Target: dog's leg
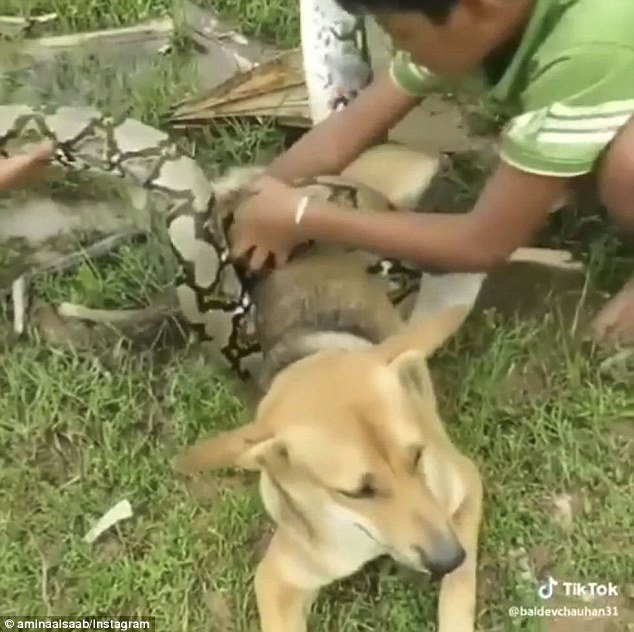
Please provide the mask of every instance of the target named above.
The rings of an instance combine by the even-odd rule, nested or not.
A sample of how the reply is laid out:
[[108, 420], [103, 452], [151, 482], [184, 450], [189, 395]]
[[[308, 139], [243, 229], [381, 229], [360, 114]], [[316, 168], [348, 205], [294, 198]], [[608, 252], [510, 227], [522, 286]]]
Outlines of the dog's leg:
[[438, 608], [438, 632], [473, 632], [475, 624], [477, 550], [479, 526], [481, 518], [482, 490], [480, 478], [477, 470], [474, 465], [469, 492], [463, 504], [453, 518], [456, 534], [466, 553], [466, 558], [462, 565], [454, 571], [444, 577], [441, 584]]
[[300, 555], [293, 550], [293, 546], [278, 531], [274, 536], [263, 559], [258, 567], [255, 578], [255, 590], [262, 632], [306, 632], [307, 618], [313, 602], [318, 591], [296, 585], [290, 577], [289, 566], [297, 564], [298, 569], [303, 567], [300, 559], [296, 564], [293, 559]]

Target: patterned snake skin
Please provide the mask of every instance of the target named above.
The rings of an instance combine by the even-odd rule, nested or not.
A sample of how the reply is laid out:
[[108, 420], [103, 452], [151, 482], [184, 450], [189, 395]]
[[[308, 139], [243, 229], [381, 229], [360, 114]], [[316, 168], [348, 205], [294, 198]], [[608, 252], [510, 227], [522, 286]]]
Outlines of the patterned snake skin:
[[[255, 336], [254, 308], [248, 289], [251, 280], [245, 278], [229, 259], [226, 232], [232, 218], [231, 202], [237, 191], [227, 191], [227, 181], [210, 182], [198, 164], [191, 158], [180, 153], [167, 134], [133, 119], [115, 121], [90, 108], [63, 107], [44, 109], [23, 105], [0, 105], [0, 154], [7, 156], [19, 151], [22, 145], [44, 139], [53, 140], [56, 145], [55, 162], [67, 169], [110, 174], [136, 184], [144, 193], [144, 211], [164, 220], [172, 248], [179, 265], [175, 282], [180, 309], [185, 320], [205, 340], [212, 341], [223, 360], [242, 378], [249, 378], [261, 360], [260, 346]], [[307, 185], [307, 192], [352, 207], [369, 207], [379, 210], [389, 210], [390, 204], [375, 192], [340, 178], [316, 178]], [[374, 257], [368, 264], [368, 273], [387, 277], [390, 282], [390, 298], [395, 305], [416, 289], [419, 274], [403, 265]], [[222, 219], [217, 209], [223, 206]]]

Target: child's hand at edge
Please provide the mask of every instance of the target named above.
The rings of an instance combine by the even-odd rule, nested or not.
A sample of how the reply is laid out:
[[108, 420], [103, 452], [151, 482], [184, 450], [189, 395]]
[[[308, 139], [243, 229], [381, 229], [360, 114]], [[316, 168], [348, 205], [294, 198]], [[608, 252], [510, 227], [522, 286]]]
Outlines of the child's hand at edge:
[[9, 158], [0, 158], [0, 190], [9, 190], [15, 188], [24, 184], [28, 184], [38, 179], [42, 174], [54, 153], [54, 145], [50, 142], [44, 142], [27, 153], [16, 155]]

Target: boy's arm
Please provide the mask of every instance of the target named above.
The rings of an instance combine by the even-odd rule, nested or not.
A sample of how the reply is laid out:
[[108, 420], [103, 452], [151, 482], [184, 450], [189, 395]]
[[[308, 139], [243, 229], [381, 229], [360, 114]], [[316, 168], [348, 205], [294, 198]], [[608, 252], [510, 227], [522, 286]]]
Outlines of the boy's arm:
[[502, 162], [485, 187], [473, 210], [465, 214], [404, 212], [400, 213], [362, 213], [325, 204], [309, 204], [299, 228], [302, 238], [328, 241], [353, 246], [392, 258], [406, 260], [417, 265], [434, 268], [466, 271], [485, 270], [502, 263], [519, 247], [527, 245], [548, 216], [552, 207], [564, 194], [570, 181], [566, 178], [542, 176], [521, 171]]
[[[524, 111], [510, 122], [503, 135], [501, 146], [502, 162], [482, 193], [473, 211], [465, 215], [409, 214], [363, 214], [359, 217], [344, 209], [309, 207], [303, 218], [301, 231], [314, 238], [332, 240], [381, 253], [385, 256], [406, 259], [425, 266], [469, 270], [488, 268], [505, 260], [515, 249], [528, 243], [534, 233], [546, 219], [551, 208], [563, 195], [572, 179], [592, 172], [597, 166], [605, 149], [634, 114], [634, 102], [631, 78], [634, 74], [634, 49], [620, 44], [599, 43], [557, 51], [540, 59], [521, 98]], [[404, 92], [421, 94], [425, 87], [424, 74], [403, 57], [396, 59], [392, 69], [392, 77]]]
[[418, 97], [408, 95], [396, 87], [388, 72], [380, 74], [344, 109], [331, 115], [308, 132], [287, 151], [271, 163], [266, 171], [269, 175], [290, 184], [296, 178], [339, 173], [367, 148], [384, 137], [390, 129], [410, 111], [419, 101]]
[[545, 221], [552, 207], [565, 194], [570, 178], [538, 175], [524, 172], [503, 161], [490, 179], [472, 211], [464, 214], [407, 212], [369, 213], [315, 201], [309, 201], [300, 222], [296, 224], [296, 210], [302, 197], [301, 191], [270, 179], [262, 185], [258, 204], [244, 213], [235, 224], [232, 232], [233, 256], [239, 259], [248, 258], [250, 267], [257, 269], [265, 263], [271, 252], [279, 266], [284, 262], [296, 244], [310, 240], [321, 240], [373, 252], [388, 258], [401, 259], [426, 268], [462, 271], [483, 271], [504, 262], [517, 248], [528, 244], [536, 231]]
[[[419, 213], [362, 213], [315, 202], [309, 204], [299, 225], [294, 220], [303, 194], [272, 180], [262, 183], [261, 191], [254, 197], [232, 230], [234, 256], [248, 255], [252, 266], [258, 267], [272, 251], [278, 264], [284, 261], [294, 246], [306, 239], [321, 239], [377, 252], [387, 257], [400, 258], [425, 266], [448, 269], [481, 270], [502, 262], [519, 246], [526, 245], [547, 216], [554, 203], [562, 197], [572, 179], [594, 171], [606, 147], [634, 114], [634, 103], [631, 78], [634, 73], [634, 50], [621, 44], [592, 44], [581, 50], [577, 46], [569, 50], [553, 51], [537, 65], [522, 96], [523, 112], [511, 121], [503, 136], [501, 150], [502, 163], [490, 180], [472, 212], [464, 215], [446, 215]], [[393, 63], [391, 79], [412, 101], [426, 89], [425, 73], [402, 56]]]

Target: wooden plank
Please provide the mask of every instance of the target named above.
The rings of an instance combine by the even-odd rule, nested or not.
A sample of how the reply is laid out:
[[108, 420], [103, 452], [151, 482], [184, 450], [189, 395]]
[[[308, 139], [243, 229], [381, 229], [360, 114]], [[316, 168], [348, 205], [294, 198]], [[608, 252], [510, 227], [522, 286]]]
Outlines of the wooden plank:
[[297, 50], [291, 50], [248, 71], [239, 73], [205, 94], [193, 98], [179, 104], [169, 121], [176, 126], [197, 125], [208, 123], [215, 119], [231, 117], [273, 117], [287, 121], [300, 121], [300, 126], [310, 126], [310, 118], [307, 92], [304, 79], [301, 52]]
[[57, 21], [59, 16], [55, 13], [50, 13], [42, 15], [29, 17], [0, 15], [0, 37], [10, 38], [14, 38], [27, 35], [31, 35], [33, 31], [39, 30], [40, 28]]
[[0, 45], [0, 56], [4, 45], [18, 63], [21, 59], [35, 63], [49, 62], [61, 53], [99, 54], [99, 58], [128, 58], [134, 55], [158, 54], [165, 47], [169, 45], [174, 31], [172, 18], [164, 18], [149, 21], [129, 27], [46, 37]]
[[301, 54], [299, 50], [284, 51], [244, 36], [236, 25], [221, 19], [211, 11], [203, 9], [186, 0], [184, 4], [182, 21], [186, 35], [201, 49], [197, 56], [201, 89], [199, 93], [175, 106], [171, 122], [176, 127], [207, 125], [214, 119], [232, 117], [265, 118], [275, 117], [281, 124], [300, 127], [311, 127]]

